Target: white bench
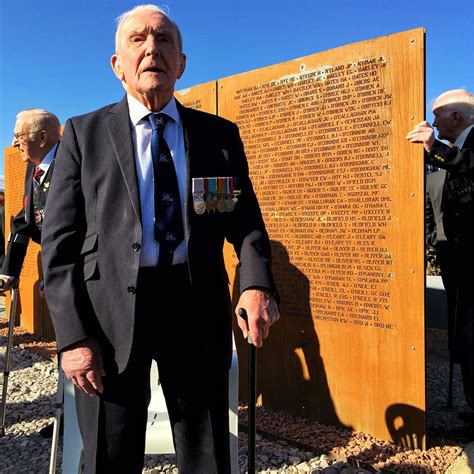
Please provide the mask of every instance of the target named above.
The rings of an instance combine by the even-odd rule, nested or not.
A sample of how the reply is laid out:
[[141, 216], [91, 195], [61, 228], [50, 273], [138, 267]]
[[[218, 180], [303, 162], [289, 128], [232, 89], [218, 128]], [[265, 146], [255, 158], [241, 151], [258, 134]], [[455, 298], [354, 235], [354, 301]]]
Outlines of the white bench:
[[[170, 424], [163, 393], [160, 385], [157, 364], [153, 362], [150, 375], [150, 381], [152, 393], [148, 411], [145, 454], [169, 454], [174, 453], [174, 449]], [[66, 379], [64, 385], [64, 424], [62, 474], [76, 474], [80, 472], [82, 455], [82, 442], [76, 415], [73, 383]], [[231, 472], [237, 474], [238, 470], [238, 364], [237, 353], [234, 340], [233, 347], [232, 363], [229, 375], [229, 428], [230, 438]], [[62, 386], [58, 381], [58, 387]]]

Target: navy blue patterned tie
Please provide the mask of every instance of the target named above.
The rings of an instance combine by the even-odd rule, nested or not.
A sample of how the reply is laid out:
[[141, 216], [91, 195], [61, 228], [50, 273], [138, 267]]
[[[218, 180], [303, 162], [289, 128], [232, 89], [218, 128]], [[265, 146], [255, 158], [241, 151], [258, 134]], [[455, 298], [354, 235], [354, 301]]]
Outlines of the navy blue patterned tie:
[[163, 267], [172, 265], [174, 252], [183, 239], [184, 234], [179, 189], [176, 172], [169, 148], [164, 138], [164, 130], [168, 116], [161, 114], [150, 114], [149, 118], [152, 128], [151, 148], [154, 174], [154, 230], [155, 238], [160, 244], [159, 258], [158, 265]]

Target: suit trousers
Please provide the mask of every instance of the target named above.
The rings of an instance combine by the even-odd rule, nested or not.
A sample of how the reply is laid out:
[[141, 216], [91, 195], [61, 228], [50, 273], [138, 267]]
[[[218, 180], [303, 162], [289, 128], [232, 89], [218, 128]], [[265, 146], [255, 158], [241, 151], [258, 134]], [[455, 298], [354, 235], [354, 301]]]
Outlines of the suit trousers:
[[456, 323], [455, 346], [456, 351], [459, 355], [464, 392], [467, 403], [472, 410], [474, 410], [474, 299], [471, 281], [458, 286], [456, 298]]
[[436, 244], [436, 259], [440, 266], [443, 285], [445, 289], [447, 305], [448, 344], [449, 351], [451, 360], [456, 363], [459, 362], [459, 354], [457, 354], [454, 345], [454, 334], [456, 327], [456, 308], [457, 292], [457, 266], [452, 257], [449, 243], [445, 241], [441, 241]]
[[228, 405], [228, 372], [223, 365], [212, 360], [215, 356], [209, 349], [214, 343], [205, 336], [209, 333], [206, 327], [213, 320], [206, 320], [204, 312], [200, 313], [194, 306], [193, 288], [189, 280], [187, 264], [173, 266], [169, 269], [148, 268], [140, 269], [137, 287], [137, 300], [135, 330], [129, 363], [123, 373], [119, 373], [105, 350], [106, 374], [103, 379], [104, 391], [99, 397], [91, 397], [76, 388], [76, 406], [84, 447], [84, 473], [141, 473], [143, 468], [147, 411], [150, 395], [149, 373], [152, 359], [157, 361], [159, 375], [169, 414], [180, 473], [226, 474], [230, 472]]
[[446, 291], [448, 299], [448, 310], [452, 317], [452, 345], [450, 349], [453, 360], [460, 363], [465, 397], [470, 408], [474, 411], [474, 295], [473, 291], [474, 283], [474, 274], [472, 265], [473, 259], [472, 248], [468, 245], [456, 244], [448, 243], [445, 266], [449, 269], [446, 273], [449, 277], [447, 282]]

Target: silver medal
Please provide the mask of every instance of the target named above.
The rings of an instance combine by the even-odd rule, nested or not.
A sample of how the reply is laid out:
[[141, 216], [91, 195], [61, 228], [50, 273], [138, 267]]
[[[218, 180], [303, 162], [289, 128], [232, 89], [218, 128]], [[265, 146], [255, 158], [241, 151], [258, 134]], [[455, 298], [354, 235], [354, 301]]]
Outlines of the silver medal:
[[196, 213], [196, 214], [201, 215], [205, 213], [206, 209], [206, 204], [203, 198], [201, 197], [194, 197], [193, 200], [193, 206]]

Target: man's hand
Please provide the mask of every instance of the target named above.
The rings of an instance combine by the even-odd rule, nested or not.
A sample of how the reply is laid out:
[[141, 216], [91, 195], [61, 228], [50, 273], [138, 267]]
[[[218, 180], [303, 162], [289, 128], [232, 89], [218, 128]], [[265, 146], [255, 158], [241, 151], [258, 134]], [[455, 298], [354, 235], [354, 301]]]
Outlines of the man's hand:
[[435, 140], [434, 131], [430, 124], [426, 120], [417, 124], [412, 131], [410, 131], [405, 137], [412, 143], [423, 143], [424, 147], [427, 152], [430, 152], [431, 149]]
[[61, 352], [61, 365], [66, 377], [72, 381], [75, 385], [89, 395], [93, 396], [103, 392], [102, 378], [105, 374], [103, 367], [102, 354], [98, 344], [93, 338], [86, 338], [68, 347]]
[[5, 275], [0, 275], [0, 284], [1, 286], [0, 291], [0, 295], [4, 297], [5, 293], [11, 289], [13, 282], [15, 282], [16, 278], [11, 276]]
[[[278, 308], [273, 296], [263, 290], [255, 289], [248, 289], [241, 294], [235, 312], [237, 316], [237, 322], [244, 336], [247, 337], [247, 332], [250, 332], [253, 342], [256, 347], [262, 347], [264, 339], [268, 337], [270, 326], [276, 322], [280, 316]], [[247, 311], [248, 319], [248, 323], [239, 316], [239, 308], [243, 308]]]

